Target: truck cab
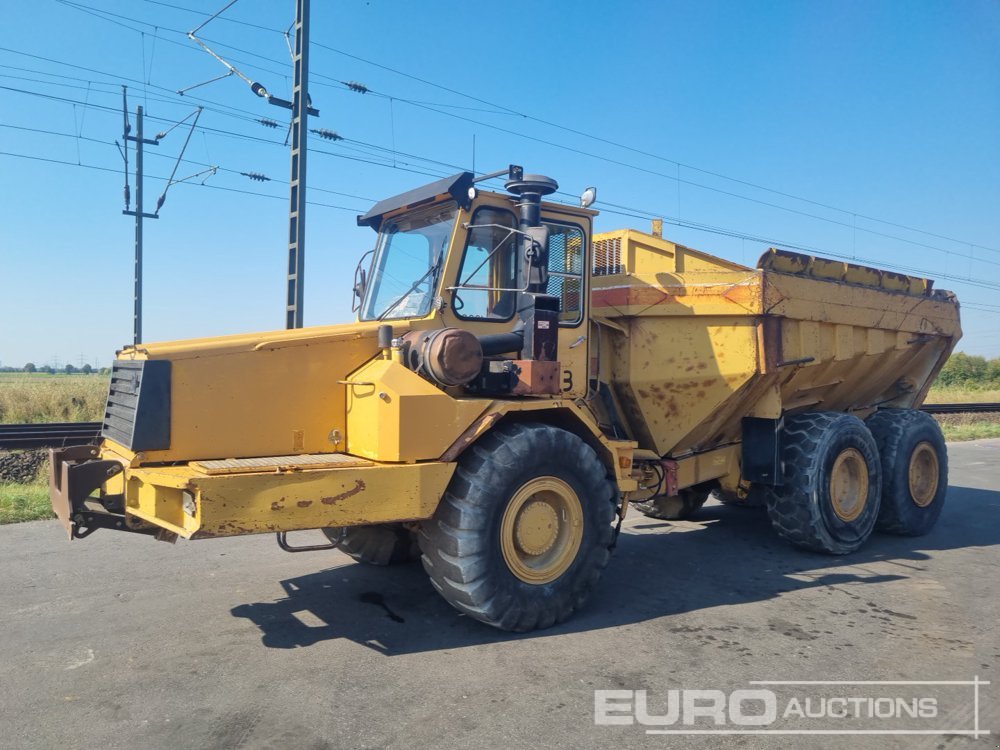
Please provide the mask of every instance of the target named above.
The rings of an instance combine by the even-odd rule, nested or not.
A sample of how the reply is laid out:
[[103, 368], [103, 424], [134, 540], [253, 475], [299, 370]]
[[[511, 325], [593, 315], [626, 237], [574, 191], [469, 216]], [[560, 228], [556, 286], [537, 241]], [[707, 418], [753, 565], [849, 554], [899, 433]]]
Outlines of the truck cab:
[[[400, 323], [420, 329], [448, 327], [467, 331], [486, 340], [488, 352], [503, 344], [502, 333], [525, 332], [525, 326], [540, 320], [545, 327], [526, 331], [528, 344], [538, 343], [537, 351], [521, 351], [523, 361], [559, 362], [559, 368], [548, 367], [550, 382], [544, 395], [583, 396], [587, 393], [588, 259], [593, 216], [598, 212], [585, 208], [541, 201], [558, 187], [554, 180], [510, 168], [507, 195], [478, 189], [475, 176], [467, 172], [381, 202], [357, 221], [379, 232], [369, 268], [357, 274], [358, 322]], [[541, 318], [531, 309], [541, 303]]]

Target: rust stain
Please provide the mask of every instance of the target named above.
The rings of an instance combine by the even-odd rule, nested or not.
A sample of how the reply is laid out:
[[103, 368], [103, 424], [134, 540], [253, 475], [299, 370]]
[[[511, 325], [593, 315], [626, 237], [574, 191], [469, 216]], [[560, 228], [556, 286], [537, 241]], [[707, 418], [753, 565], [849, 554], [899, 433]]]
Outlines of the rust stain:
[[271, 511], [279, 511], [284, 509], [284, 505], [279, 501], [271, 502]]
[[679, 414], [679, 410], [678, 406], [676, 402], [672, 397], [667, 401], [665, 413], [668, 418], [677, 416]]
[[303, 500], [297, 502], [297, 506], [301, 508], [306, 508], [312, 505], [313, 501], [311, 500]]
[[321, 502], [324, 504], [331, 505], [351, 497], [365, 490], [366, 486], [363, 480], [357, 479], [354, 487], [340, 494], [328, 497], [321, 498]]

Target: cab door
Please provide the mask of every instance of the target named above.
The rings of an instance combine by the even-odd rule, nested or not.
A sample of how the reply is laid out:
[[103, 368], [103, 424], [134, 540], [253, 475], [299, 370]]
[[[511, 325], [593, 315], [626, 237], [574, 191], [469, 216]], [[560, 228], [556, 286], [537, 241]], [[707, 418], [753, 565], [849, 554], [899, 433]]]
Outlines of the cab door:
[[560, 299], [559, 334], [559, 349], [561, 391], [566, 397], [575, 398], [585, 396], [588, 390], [589, 332], [587, 322], [589, 318], [589, 296], [587, 266], [589, 255], [590, 221], [584, 217], [545, 213], [541, 219], [549, 230], [548, 293]]

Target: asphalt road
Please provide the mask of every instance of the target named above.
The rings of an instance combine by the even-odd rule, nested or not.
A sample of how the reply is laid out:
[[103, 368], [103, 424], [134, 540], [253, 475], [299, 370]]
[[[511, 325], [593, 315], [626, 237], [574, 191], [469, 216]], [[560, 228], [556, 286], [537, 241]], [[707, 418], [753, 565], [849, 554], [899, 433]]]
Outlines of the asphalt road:
[[[284, 554], [269, 536], [171, 544], [105, 531], [69, 544], [56, 521], [0, 527], [0, 746], [19, 748], [330, 748], [851, 747], [950, 748], [1000, 745], [1000, 627], [1000, 440], [950, 446], [952, 483], [943, 517], [930, 536], [914, 539], [875, 535], [860, 552], [841, 559], [798, 552], [773, 537], [763, 512], [709, 504], [697, 521], [668, 524], [631, 516], [599, 590], [584, 611], [564, 626], [525, 636], [510, 636], [460, 616], [436, 596], [418, 564], [383, 570], [355, 564], [338, 552]], [[972, 680], [975, 675], [994, 684], [980, 688], [979, 726], [994, 732], [987, 737], [889, 736], [646, 735], [644, 725], [594, 726], [595, 689], [647, 690], [651, 714], [668, 705], [670, 689], [744, 690], [754, 680]], [[910, 721], [907, 725], [971, 729], [975, 718], [971, 687], [945, 686], [880, 690], [939, 692], [937, 723]], [[900, 723], [846, 720], [834, 727], [899, 727]], [[870, 686], [822, 688], [841, 695], [872, 695]], [[830, 717], [794, 725], [830, 727]], [[780, 693], [779, 712], [798, 693]]]

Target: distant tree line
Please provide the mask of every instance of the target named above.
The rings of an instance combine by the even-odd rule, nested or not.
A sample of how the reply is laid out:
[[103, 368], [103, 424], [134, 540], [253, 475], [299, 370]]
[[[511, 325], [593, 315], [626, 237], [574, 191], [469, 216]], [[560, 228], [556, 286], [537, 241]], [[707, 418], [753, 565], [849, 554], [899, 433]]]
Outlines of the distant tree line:
[[966, 354], [959, 352], [952, 355], [942, 369], [937, 381], [937, 385], [963, 387], [969, 388], [1000, 389], [1000, 358], [987, 359], [983, 356]]
[[89, 364], [85, 364], [80, 367], [69, 364], [57, 369], [49, 365], [36, 366], [33, 362], [28, 362], [21, 368], [6, 366], [0, 367], [0, 372], [12, 372], [35, 373], [54, 374], [58, 373], [69, 374], [95, 374], [106, 375], [110, 374], [110, 368], [104, 367], [96, 368]]

